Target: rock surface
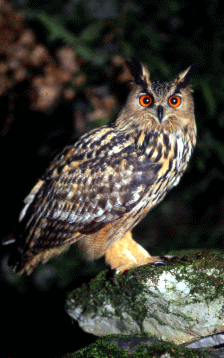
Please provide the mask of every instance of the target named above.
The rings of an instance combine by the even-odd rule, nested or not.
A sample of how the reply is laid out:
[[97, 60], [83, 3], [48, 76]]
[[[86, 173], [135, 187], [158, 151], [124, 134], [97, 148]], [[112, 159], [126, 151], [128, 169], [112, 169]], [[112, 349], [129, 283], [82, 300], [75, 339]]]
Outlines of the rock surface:
[[98, 338], [95, 342], [84, 348], [76, 352], [67, 354], [62, 358], [90, 358], [95, 357], [132, 358], [136, 357], [141, 358], [157, 357], [158, 358], [177, 358], [181, 357], [188, 358], [224, 358], [224, 349], [192, 349], [185, 347], [178, 346], [170, 342], [163, 342], [152, 337], [148, 337], [139, 335], [137, 336], [105, 336], [102, 338]]
[[189, 343], [210, 335], [224, 331], [224, 265], [223, 254], [200, 253], [192, 255], [184, 256], [178, 258], [164, 267], [153, 268], [149, 266], [140, 267], [123, 274], [108, 278], [108, 272], [104, 271], [88, 283], [68, 294], [66, 305], [66, 309], [69, 315], [78, 322], [82, 329], [97, 336], [112, 334], [131, 334], [143, 332], [165, 341], [172, 341], [178, 344]]

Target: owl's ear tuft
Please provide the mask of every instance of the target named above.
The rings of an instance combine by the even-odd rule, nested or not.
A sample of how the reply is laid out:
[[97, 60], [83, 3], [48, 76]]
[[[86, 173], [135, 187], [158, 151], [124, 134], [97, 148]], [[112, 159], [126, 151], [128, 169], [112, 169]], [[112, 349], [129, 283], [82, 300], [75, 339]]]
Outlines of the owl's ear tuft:
[[186, 69], [188, 70], [186, 70], [179, 75], [176, 81], [177, 85], [177, 89], [179, 90], [179, 89], [187, 87], [191, 82], [191, 80], [193, 76], [197, 71], [198, 69], [198, 65], [196, 64], [192, 64], [191, 66]]
[[144, 65], [139, 61], [135, 58], [133, 57], [130, 61], [128, 60], [125, 61], [127, 66], [129, 69], [134, 79], [136, 84], [143, 86], [143, 88], [147, 88], [147, 86], [150, 81], [150, 76], [148, 71]]

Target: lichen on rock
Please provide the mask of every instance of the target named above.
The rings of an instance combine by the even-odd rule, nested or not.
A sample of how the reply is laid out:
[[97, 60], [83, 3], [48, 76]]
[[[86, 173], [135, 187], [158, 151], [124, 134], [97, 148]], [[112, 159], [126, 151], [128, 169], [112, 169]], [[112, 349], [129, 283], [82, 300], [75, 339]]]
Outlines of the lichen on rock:
[[81, 328], [98, 336], [114, 333], [129, 334], [144, 332], [163, 340], [171, 340], [178, 344], [190, 342], [211, 334], [223, 331], [224, 289], [224, 267], [223, 254], [204, 253], [180, 256], [173, 262], [167, 264], [167, 266], [154, 268], [150, 266], [143, 266], [113, 277], [109, 277], [109, 271], [104, 271], [88, 283], [68, 294], [66, 305], [66, 310], [73, 319], [77, 320]]

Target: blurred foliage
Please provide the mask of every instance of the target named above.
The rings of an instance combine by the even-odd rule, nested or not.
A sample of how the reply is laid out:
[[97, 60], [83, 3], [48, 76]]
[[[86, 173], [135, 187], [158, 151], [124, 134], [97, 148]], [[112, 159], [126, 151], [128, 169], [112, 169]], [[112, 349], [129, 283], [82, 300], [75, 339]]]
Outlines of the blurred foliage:
[[47, 38], [49, 42], [53, 42], [59, 40], [66, 44], [73, 45], [77, 54], [85, 61], [89, 61], [94, 65], [98, 66], [105, 65], [106, 60], [108, 60], [108, 55], [99, 47], [95, 46], [98, 42], [102, 36], [102, 32], [105, 28], [105, 24], [101, 21], [92, 23], [86, 27], [85, 27], [83, 31], [76, 36], [71, 32], [67, 30], [65, 26], [63, 26], [59, 19], [56, 17], [49, 16], [41, 12], [37, 17], [40, 21], [45, 27], [48, 32], [48, 36]]
[[[127, 88], [117, 82], [116, 77], [119, 73], [119, 66], [114, 69], [111, 65], [111, 60], [118, 55], [122, 58], [136, 57], [147, 65], [153, 78], [171, 80], [181, 71], [186, 69], [192, 63], [198, 63], [199, 69], [193, 80], [193, 88], [195, 93], [196, 113], [198, 132], [198, 143], [187, 171], [178, 187], [172, 190], [165, 200], [144, 219], [134, 231], [136, 237], [153, 254], [188, 248], [223, 248], [224, 220], [223, 170], [224, 160], [224, 147], [223, 138], [224, 116], [223, 104], [224, 86], [224, 22], [221, 2], [216, 0], [204, 1], [202, 6], [196, 6], [193, 1], [164, 0], [157, 2], [150, 0], [97, 1], [93, 0], [87, 2], [80, 0], [46, 2], [13, 0], [13, 2], [18, 9], [23, 9], [27, 23], [34, 29], [39, 40], [53, 53], [62, 45], [67, 44], [73, 47], [83, 71], [87, 75], [87, 80], [78, 91], [79, 96], [73, 103], [74, 118], [80, 103], [85, 107], [86, 103], [81, 94], [91, 85], [108, 86], [111, 93], [119, 99], [119, 105], [113, 110], [116, 114], [127, 94]], [[45, 148], [41, 155], [49, 159], [49, 151], [44, 137], [43, 143], [39, 142], [39, 148]], [[91, 128], [97, 122], [85, 123], [84, 131]], [[109, 121], [98, 117], [97, 123], [104, 124]], [[49, 131], [48, 137], [56, 137]]]

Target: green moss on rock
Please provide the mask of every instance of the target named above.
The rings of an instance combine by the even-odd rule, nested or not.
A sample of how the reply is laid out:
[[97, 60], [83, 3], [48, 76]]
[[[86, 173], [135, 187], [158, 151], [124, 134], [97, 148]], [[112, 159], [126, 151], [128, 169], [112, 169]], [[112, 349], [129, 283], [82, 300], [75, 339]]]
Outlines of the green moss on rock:
[[66, 304], [66, 309], [70, 316], [77, 320], [84, 330], [99, 336], [114, 333], [131, 334], [144, 331], [167, 341], [172, 340], [176, 343], [187, 342], [223, 330], [224, 292], [224, 264], [223, 255], [205, 252], [181, 256], [161, 267], [143, 266], [112, 277], [109, 270], [102, 272], [94, 279], [68, 294]]
[[[195, 296], [195, 300], [197, 300], [197, 294], [204, 297], [207, 302], [211, 301], [224, 293], [224, 260], [222, 254], [216, 254], [205, 252], [181, 256], [164, 266], [154, 268], [151, 266], [142, 266], [124, 273], [110, 277], [110, 272], [107, 270], [102, 272], [88, 283], [84, 284], [67, 295], [67, 309], [72, 309], [81, 305], [83, 312], [93, 312], [97, 313], [98, 308], [104, 306], [107, 299], [115, 309], [115, 313], [122, 319], [124, 311], [127, 313], [141, 326], [147, 314], [146, 299], [142, 293], [146, 292], [145, 281], [150, 280], [156, 285], [163, 272], [170, 272], [179, 282], [184, 280], [189, 282], [191, 289], [190, 294]], [[106, 317], [112, 315], [105, 307], [104, 316]], [[207, 273], [210, 268], [210, 274]]]
[[174, 358], [207, 358], [210, 356], [205, 352], [201, 352], [193, 350], [188, 348], [180, 347], [171, 342], [159, 343], [155, 343], [149, 346], [149, 345], [144, 343], [139, 345], [136, 350], [136, 351], [131, 353], [118, 347], [116, 343], [112, 343], [113, 339], [117, 338], [128, 337], [126, 336], [114, 335], [110, 335], [103, 338], [98, 339], [93, 343], [83, 349], [73, 353], [69, 353], [63, 356], [63, 358], [127, 358], [150, 358], [148, 357], [158, 358], [165, 354], [169, 354]]
[[[132, 270], [124, 274], [120, 275], [120, 274], [113, 277], [109, 277], [110, 272], [108, 270], [102, 272], [88, 283], [83, 284], [81, 287], [76, 289], [68, 294], [66, 302], [67, 302], [66, 309], [68, 310], [80, 306], [82, 307], [82, 312], [97, 312], [99, 308], [105, 306], [103, 313], [104, 318], [110, 316], [111, 314], [119, 316], [122, 321], [124, 312], [131, 316], [136, 323], [141, 327], [147, 313], [146, 300], [141, 294], [145, 289], [143, 283], [134, 276]], [[115, 310], [113, 313], [107, 310], [106, 300], [110, 301]]]

